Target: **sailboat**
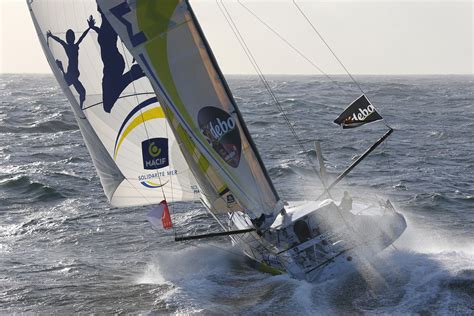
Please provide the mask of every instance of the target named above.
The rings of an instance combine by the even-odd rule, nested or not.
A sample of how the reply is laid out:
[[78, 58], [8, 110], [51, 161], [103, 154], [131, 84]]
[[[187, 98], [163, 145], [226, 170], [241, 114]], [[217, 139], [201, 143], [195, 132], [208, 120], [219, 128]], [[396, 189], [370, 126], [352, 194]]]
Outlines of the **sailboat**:
[[[393, 243], [406, 229], [406, 221], [388, 200], [379, 205], [380, 215], [368, 215], [349, 197], [339, 203], [332, 198], [331, 189], [392, 133], [391, 129], [330, 184], [326, 176], [320, 146], [316, 144], [321, 179], [325, 191], [313, 201], [287, 202], [280, 197], [272, 182], [237, 104], [189, 2], [184, 0], [99, 0], [82, 1], [75, 7], [71, 1], [26, 0], [41, 44], [54, 75], [71, 105], [105, 193], [112, 206], [121, 207], [156, 205], [154, 216], [163, 217], [167, 229], [172, 226], [170, 211], [174, 202], [200, 200], [223, 230], [199, 235], [174, 235], [177, 242], [225, 235], [252, 260], [257, 268], [273, 273], [288, 273], [294, 277], [311, 281], [332, 276], [345, 266], [354, 265], [358, 258], [369, 258]], [[362, 95], [347, 108], [335, 122], [345, 128], [353, 127], [380, 120], [380, 116], [366, 96]], [[228, 215], [228, 222], [222, 220], [222, 214]], [[53, 19], [51, 12], [62, 12]]]

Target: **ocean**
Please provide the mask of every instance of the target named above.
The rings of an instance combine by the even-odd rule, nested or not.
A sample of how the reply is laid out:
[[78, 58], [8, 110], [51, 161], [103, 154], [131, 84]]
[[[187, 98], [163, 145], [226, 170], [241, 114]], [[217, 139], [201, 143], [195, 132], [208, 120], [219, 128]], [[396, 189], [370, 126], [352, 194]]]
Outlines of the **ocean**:
[[[112, 209], [108, 204], [68, 103], [52, 75], [0, 75], [0, 314], [37, 313], [43, 314], [104, 313], [160, 314], [165, 313], [314, 315], [319, 314], [474, 314], [474, 76], [358, 76], [362, 88], [389, 125], [395, 130], [392, 136], [352, 172], [333, 192], [340, 197], [343, 190], [349, 190], [355, 200], [367, 198], [391, 198], [396, 208], [407, 217], [408, 228], [395, 244], [373, 259], [370, 266], [323, 282], [309, 283], [284, 275], [274, 276], [254, 270], [226, 238], [177, 244], [171, 235], [154, 231], [146, 221], [147, 207]], [[330, 176], [337, 175], [388, 129], [380, 122], [349, 130], [342, 130], [332, 122], [359, 93], [344, 77], [333, 77], [339, 85], [317, 76], [270, 76], [269, 81], [305, 147], [300, 148], [256, 76], [229, 76], [229, 83], [269, 173], [281, 197], [286, 200], [314, 199], [322, 191], [308, 158], [315, 158], [312, 140], [320, 140]], [[218, 229], [199, 203], [177, 203], [173, 221], [185, 232]]]

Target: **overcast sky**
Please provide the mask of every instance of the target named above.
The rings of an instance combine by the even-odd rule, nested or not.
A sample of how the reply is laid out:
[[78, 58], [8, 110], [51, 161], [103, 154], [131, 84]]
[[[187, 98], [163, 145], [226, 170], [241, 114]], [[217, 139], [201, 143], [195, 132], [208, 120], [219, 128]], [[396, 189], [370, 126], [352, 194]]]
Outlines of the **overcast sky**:
[[[299, 4], [349, 70], [355, 74], [474, 74], [474, 1], [395, 1], [381, 0], [367, 1], [353, 0], [311, 1], [297, 0]], [[0, 73], [49, 73], [50, 69], [41, 50], [24, 0], [0, 0]], [[342, 73], [343, 69], [337, 63], [290, 0], [242, 0], [242, 2], [327, 73]], [[230, 13], [264, 73], [283, 74], [320, 74], [320, 72], [299, 56], [261, 24], [234, 0], [224, 0]], [[231, 31], [214, 0], [190, 0], [223, 71], [234, 74], [254, 74], [253, 69]]]

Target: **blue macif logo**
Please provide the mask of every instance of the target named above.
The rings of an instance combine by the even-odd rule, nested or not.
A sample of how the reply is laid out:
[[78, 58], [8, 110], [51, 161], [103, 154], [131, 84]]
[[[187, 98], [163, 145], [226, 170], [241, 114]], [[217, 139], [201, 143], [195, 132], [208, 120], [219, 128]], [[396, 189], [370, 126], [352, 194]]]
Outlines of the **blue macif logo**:
[[163, 168], [169, 165], [168, 146], [168, 138], [154, 138], [152, 139], [146, 140], [142, 142], [142, 150], [144, 169], [158, 169]]

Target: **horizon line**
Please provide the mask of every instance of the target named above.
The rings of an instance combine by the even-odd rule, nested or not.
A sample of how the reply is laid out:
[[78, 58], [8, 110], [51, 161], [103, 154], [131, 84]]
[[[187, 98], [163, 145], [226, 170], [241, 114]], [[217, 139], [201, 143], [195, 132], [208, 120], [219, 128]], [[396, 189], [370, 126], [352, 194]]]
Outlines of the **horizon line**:
[[[374, 74], [368, 73], [351, 73], [351, 75], [356, 76], [474, 76], [474, 73], [378, 73]], [[345, 73], [321, 74], [292, 73], [265, 73], [262, 75], [269, 76], [323, 76], [321, 77], [330, 76], [349, 76]], [[53, 72], [0, 72], [0, 75], [53, 75]], [[224, 75], [233, 76], [259, 76], [255, 73], [224, 73]]]

